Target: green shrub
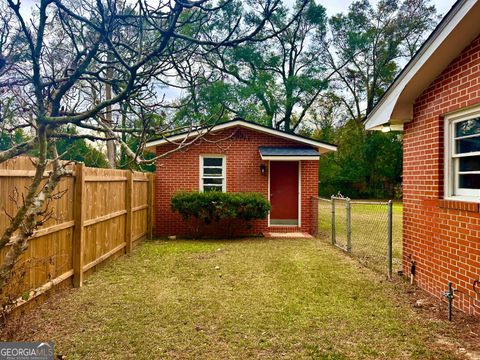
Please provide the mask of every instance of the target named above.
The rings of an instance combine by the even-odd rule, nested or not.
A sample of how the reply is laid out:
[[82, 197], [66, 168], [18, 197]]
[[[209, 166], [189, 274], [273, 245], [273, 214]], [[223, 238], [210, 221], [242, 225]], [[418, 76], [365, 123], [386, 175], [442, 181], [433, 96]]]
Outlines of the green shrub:
[[237, 219], [247, 221], [266, 218], [271, 206], [262, 194], [256, 193], [238, 193], [204, 192], [200, 193], [194, 192], [182, 192], [176, 194], [171, 201], [171, 207], [174, 212], [178, 212], [184, 220], [195, 219], [206, 225], [226, 219]]

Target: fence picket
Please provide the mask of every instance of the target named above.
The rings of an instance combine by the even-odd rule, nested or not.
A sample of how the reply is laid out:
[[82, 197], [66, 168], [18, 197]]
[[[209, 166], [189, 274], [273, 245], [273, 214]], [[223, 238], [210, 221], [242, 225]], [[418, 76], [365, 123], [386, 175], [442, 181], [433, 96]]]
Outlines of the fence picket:
[[[35, 232], [29, 240], [29, 251], [23, 255], [21, 264], [33, 263], [24, 273], [23, 281], [18, 286], [15, 296], [26, 293], [33, 293], [36, 297], [52, 287], [71, 279], [73, 285], [79, 288], [83, 284], [85, 277], [102, 263], [109, 259], [114, 259], [125, 252], [130, 253], [135, 240], [152, 236], [153, 212], [153, 194], [154, 174], [147, 174], [122, 170], [90, 168], [80, 164], [68, 167], [74, 176], [62, 178], [58, 190], [65, 190], [64, 195], [50, 204], [54, 216]], [[27, 187], [34, 169], [32, 161], [26, 157], [18, 157], [0, 164], [0, 208], [6, 211], [0, 213], [0, 234], [8, 226], [9, 220], [5, 212], [14, 213], [16, 204], [12, 202], [12, 196], [20, 198]], [[37, 260], [44, 260], [49, 266], [34, 266]], [[5, 255], [6, 248], [0, 250], [0, 262]], [[26, 302], [22, 301], [15, 302], [15, 307]]]
[[154, 186], [155, 182], [154, 181], [155, 177], [153, 173], [149, 175], [148, 190], [148, 203], [147, 224], [147, 236], [148, 240], [153, 238], [153, 234], [154, 210]]

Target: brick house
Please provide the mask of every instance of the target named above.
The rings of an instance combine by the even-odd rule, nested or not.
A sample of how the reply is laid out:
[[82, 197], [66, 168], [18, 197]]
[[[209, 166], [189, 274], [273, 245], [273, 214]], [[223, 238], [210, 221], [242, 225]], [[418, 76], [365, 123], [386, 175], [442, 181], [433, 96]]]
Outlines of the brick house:
[[[236, 230], [236, 235], [255, 235], [267, 232], [296, 232], [311, 233], [314, 222], [311, 196], [318, 196], [318, 159], [321, 154], [337, 150], [333, 145], [277, 130], [240, 119], [234, 120], [217, 125], [210, 129], [206, 128], [149, 141], [146, 146], [158, 154], [165, 154], [181, 146], [181, 149], [157, 160], [156, 166], [155, 211], [155, 232], [157, 236], [175, 235], [180, 236], [188, 235], [192, 231], [178, 214], [172, 212], [170, 208], [171, 198], [179, 191], [257, 192], [263, 194], [270, 201], [271, 209], [267, 219], [254, 221], [250, 228]], [[224, 224], [209, 227], [207, 235], [221, 235], [225, 233]]]
[[403, 130], [404, 157], [403, 180], [404, 211], [403, 226], [403, 270], [409, 275], [415, 262], [415, 281], [423, 288], [440, 298], [446, 289], [448, 282], [452, 282], [454, 288], [459, 290], [455, 295], [454, 306], [468, 313], [480, 315], [480, 303], [466, 296], [462, 292], [480, 301], [479, 287], [480, 271], [480, 43], [480, 2], [473, 1], [458, 1], [444, 18], [412, 60], [407, 65], [367, 117], [365, 125], [368, 130]]

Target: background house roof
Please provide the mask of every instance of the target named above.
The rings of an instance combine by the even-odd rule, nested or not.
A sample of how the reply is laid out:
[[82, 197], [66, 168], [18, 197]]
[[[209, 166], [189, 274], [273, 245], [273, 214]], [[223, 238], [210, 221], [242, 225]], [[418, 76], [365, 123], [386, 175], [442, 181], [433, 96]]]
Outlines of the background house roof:
[[319, 155], [317, 150], [310, 148], [301, 148], [281, 146], [260, 146], [258, 149], [260, 150], [260, 154], [267, 156], [317, 156]]
[[200, 135], [222, 130], [238, 126], [256, 131], [291, 140], [300, 143], [298, 144], [308, 145], [317, 148], [319, 153], [325, 153], [333, 151], [336, 151], [337, 147], [336, 145], [331, 144], [295, 134], [286, 132], [248, 121], [238, 118], [222, 123], [209, 127], [204, 127], [190, 131], [163, 137], [151, 140], [146, 144], [146, 149], [160, 145], [181, 141], [187, 138], [195, 137]]
[[259, 150], [262, 160], [318, 160], [320, 155], [318, 151], [313, 148], [309, 147], [259, 147]]
[[293, 147], [259, 147], [260, 154], [264, 156], [319, 156], [319, 152], [312, 148], [303, 147], [301, 148]]
[[446, 15], [412, 59], [405, 67], [370, 113], [368, 114], [364, 125], [367, 130], [380, 130], [384, 124], [390, 124], [393, 130], [403, 130], [403, 123], [411, 121], [413, 116], [413, 104], [415, 100], [435, 79], [480, 33], [480, 3], [476, 0], [459, 0]]

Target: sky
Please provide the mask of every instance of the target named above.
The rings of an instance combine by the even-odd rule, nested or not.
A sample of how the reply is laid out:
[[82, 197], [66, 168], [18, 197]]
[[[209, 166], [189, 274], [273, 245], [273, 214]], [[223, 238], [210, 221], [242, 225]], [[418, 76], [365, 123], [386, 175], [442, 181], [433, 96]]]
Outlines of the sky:
[[[317, 2], [323, 5], [327, 10], [328, 15], [333, 15], [345, 11], [348, 7], [352, 0], [317, 0]], [[438, 13], [444, 15], [451, 7], [455, 2], [455, 0], [432, 0], [432, 2], [436, 7]], [[26, 10], [39, 0], [21, 0], [22, 6]], [[371, 0], [372, 4], [378, 2], [378, 0]], [[287, 3], [292, 2], [293, 4], [293, 0], [286, 0]]]
[[[326, 8], [329, 16], [337, 14], [337, 13], [345, 11], [348, 7], [352, 0], [316, 0]], [[455, 0], [433, 0], [432, 2], [436, 7], [439, 14], [445, 15], [455, 2]], [[377, 0], [371, 0], [371, 3], [377, 3]]]

